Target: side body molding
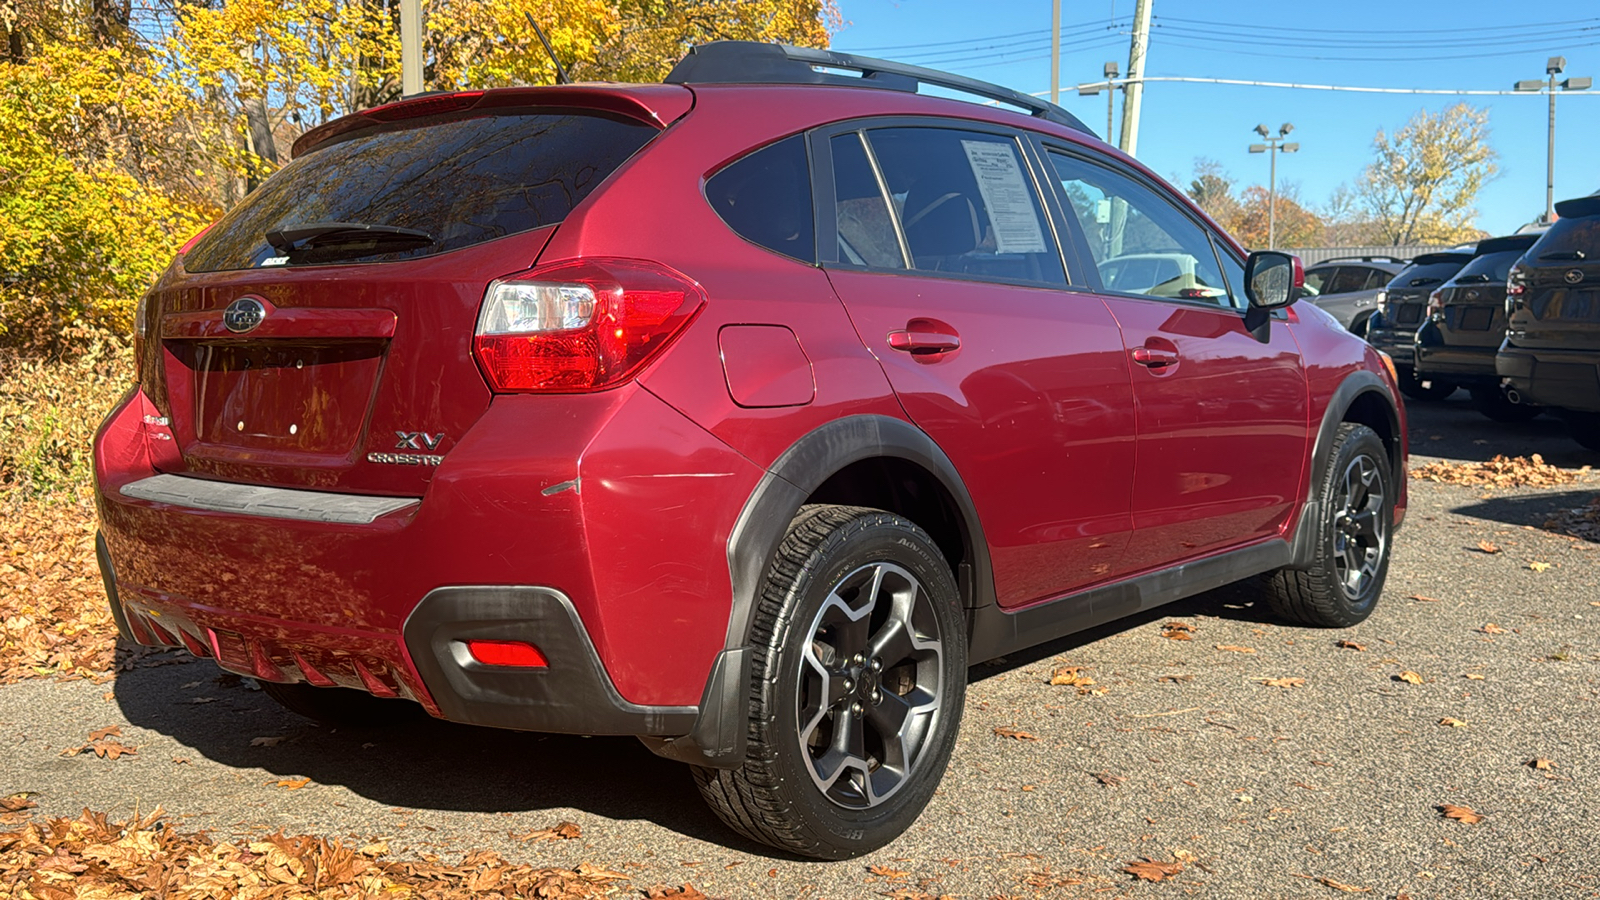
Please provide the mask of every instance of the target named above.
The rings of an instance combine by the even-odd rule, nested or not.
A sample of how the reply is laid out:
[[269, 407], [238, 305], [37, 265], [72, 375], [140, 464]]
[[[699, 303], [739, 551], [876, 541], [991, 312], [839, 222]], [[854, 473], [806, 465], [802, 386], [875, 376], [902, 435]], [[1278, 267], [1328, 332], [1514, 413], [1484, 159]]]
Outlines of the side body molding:
[[917, 465], [933, 475], [953, 499], [965, 524], [962, 570], [956, 575], [965, 603], [973, 607], [992, 606], [995, 600], [988, 552], [974, 504], [952, 462], [927, 434], [906, 421], [882, 415], [857, 415], [834, 420], [801, 437], [773, 463], [744, 506], [728, 539], [727, 556], [732, 587], [732, 602], [723, 653], [717, 658], [703, 695], [694, 729], [676, 740], [646, 740], [646, 744], [659, 755], [701, 766], [734, 767], [743, 759], [747, 737], [747, 690], [751, 674], [751, 651], [747, 644], [751, 618], [767, 569], [792, 519], [809, 496], [835, 473], [861, 460], [885, 457], [901, 459]]

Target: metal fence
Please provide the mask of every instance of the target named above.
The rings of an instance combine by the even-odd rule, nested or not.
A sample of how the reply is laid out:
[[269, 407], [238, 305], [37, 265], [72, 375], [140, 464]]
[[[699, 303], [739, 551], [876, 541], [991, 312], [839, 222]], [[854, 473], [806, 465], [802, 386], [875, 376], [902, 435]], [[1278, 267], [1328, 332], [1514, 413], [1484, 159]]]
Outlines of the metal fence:
[[1410, 245], [1398, 246], [1377, 245], [1371, 246], [1287, 248], [1282, 251], [1299, 256], [1306, 266], [1334, 258], [1375, 256], [1380, 257], [1394, 257], [1406, 260], [1425, 253], [1447, 250], [1451, 247], [1435, 245]]

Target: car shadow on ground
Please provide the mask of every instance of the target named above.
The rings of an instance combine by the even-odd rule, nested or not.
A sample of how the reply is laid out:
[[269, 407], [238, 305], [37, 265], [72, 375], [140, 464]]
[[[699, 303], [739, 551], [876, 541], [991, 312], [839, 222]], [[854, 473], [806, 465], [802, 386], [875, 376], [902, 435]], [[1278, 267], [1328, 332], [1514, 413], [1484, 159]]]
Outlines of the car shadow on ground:
[[[249, 681], [224, 674], [209, 660], [139, 667], [117, 674], [114, 696], [129, 723], [169, 736], [211, 761], [234, 768], [263, 770], [277, 778], [308, 777], [318, 784], [343, 786], [361, 797], [395, 808], [519, 814], [507, 827], [522, 831], [556, 824], [544, 811], [571, 808], [618, 820], [645, 820], [684, 835], [766, 856], [783, 854], [740, 838], [718, 820], [701, 799], [686, 766], [655, 756], [634, 738], [534, 734], [453, 724], [429, 717], [410, 701], [396, 700], [396, 724], [376, 729], [332, 728], [313, 723], [278, 706]], [[284, 738], [267, 746], [251, 745], [255, 738]], [[166, 658], [178, 662], [184, 655], [177, 652]]]
[[[642, 819], [684, 835], [768, 857], [788, 855], [743, 839], [724, 826], [702, 801], [685, 766], [653, 755], [634, 738], [535, 734], [453, 724], [429, 717], [408, 701], [396, 701], [396, 724], [379, 729], [329, 728], [282, 709], [249, 681], [223, 672], [213, 663], [177, 651], [144, 658], [145, 664], [117, 674], [113, 695], [129, 723], [166, 735], [213, 762], [238, 769], [260, 769], [277, 778], [309, 777], [318, 784], [343, 786], [361, 797], [395, 808], [526, 814], [512, 829], [554, 825], [539, 813], [569, 807], [613, 819]], [[969, 669], [969, 681], [977, 682], [1158, 620], [1199, 616], [1277, 622], [1246, 587], [1234, 585], [1139, 613]], [[256, 738], [283, 738], [267, 745], [252, 745]]]
[[1436, 457], [1459, 462], [1485, 462], [1497, 455], [1528, 457], [1537, 452], [1550, 464], [1570, 469], [1600, 463], [1600, 456], [1582, 447], [1571, 438], [1565, 424], [1557, 414], [1548, 411], [1528, 421], [1509, 423], [1495, 422], [1476, 411], [1466, 391], [1459, 391], [1446, 401], [1406, 401], [1409, 428], [1410, 452], [1414, 455]]
[[1583, 510], [1600, 495], [1600, 491], [1589, 489], [1506, 496], [1496, 496], [1452, 508], [1451, 513], [1506, 524], [1540, 528], [1556, 514], [1568, 510]]

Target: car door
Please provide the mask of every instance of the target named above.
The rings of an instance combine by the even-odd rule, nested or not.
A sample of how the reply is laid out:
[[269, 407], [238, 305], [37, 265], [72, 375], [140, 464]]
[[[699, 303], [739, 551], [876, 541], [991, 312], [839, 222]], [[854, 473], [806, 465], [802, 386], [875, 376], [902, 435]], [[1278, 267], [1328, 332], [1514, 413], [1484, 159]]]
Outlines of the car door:
[[853, 123], [812, 137], [818, 165], [819, 244], [827, 273], [866, 346], [880, 361], [909, 418], [932, 437], [951, 459], [973, 498], [989, 545], [998, 602], [1008, 607], [1061, 595], [1120, 575], [1130, 521], [1134, 428], [1131, 386], [1117, 323], [1099, 297], [1071, 289], [1050, 216], [1046, 215], [1030, 152], [1011, 131], [974, 124], [940, 125], [932, 119]]
[[1241, 264], [1229, 251], [1219, 255], [1214, 239], [1192, 214], [1132, 170], [1064, 147], [1045, 150], [1069, 216], [1067, 225], [1082, 248], [1078, 255], [1099, 265], [1128, 255], [1160, 253], [1181, 258], [1185, 277], [1134, 294], [1101, 287], [1101, 294], [1121, 326], [1131, 373], [1138, 431], [1133, 498], [1133, 527], [1124, 562], [1133, 571], [1165, 567], [1281, 534], [1300, 489], [1310, 433], [1305, 373], [1298, 347], [1282, 315], [1272, 318], [1269, 341], [1261, 343], [1244, 327]]

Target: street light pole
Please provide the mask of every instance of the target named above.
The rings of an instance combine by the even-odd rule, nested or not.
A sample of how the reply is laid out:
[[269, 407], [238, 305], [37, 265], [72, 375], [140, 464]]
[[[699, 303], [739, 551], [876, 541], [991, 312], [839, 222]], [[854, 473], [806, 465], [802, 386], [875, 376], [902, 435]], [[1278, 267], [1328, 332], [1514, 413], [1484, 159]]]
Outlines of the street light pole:
[[1061, 50], [1061, 0], [1053, 0], [1052, 5], [1051, 77], [1050, 98], [1051, 103], [1059, 105], [1060, 64]]
[[1255, 130], [1266, 142], [1249, 146], [1249, 152], [1254, 153], [1268, 152], [1270, 157], [1269, 172], [1269, 239], [1267, 249], [1275, 249], [1276, 167], [1276, 155], [1280, 150], [1286, 154], [1299, 151], [1299, 143], [1284, 143], [1285, 138], [1293, 129], [1293, 124], [1285, 122], [1276, 135], [1272, 135], [1264, 124], [1258, 124]]
[[1547, 168], [1547, 204], [1543, 219], [1545, 225], [1554, 221], [1553, 197], [1553, 174], [1555, 153], [1556, 97], [1558, 87], [1562, 90], [1585, 90], [1592, 86], [1592, 77], [1573, 77], [1557, 82], [1557, 76], [1563, 72], [1566, 61], [1563, 56], [1548, 57], [1546, 70], [1547, 80], [1521, 80], [1515, 83], [1514, 89], [1518, 91], [1535, 92], [1544, 89], [1548, 95]]

